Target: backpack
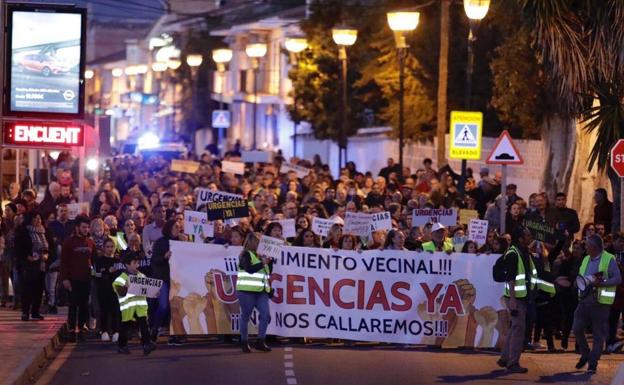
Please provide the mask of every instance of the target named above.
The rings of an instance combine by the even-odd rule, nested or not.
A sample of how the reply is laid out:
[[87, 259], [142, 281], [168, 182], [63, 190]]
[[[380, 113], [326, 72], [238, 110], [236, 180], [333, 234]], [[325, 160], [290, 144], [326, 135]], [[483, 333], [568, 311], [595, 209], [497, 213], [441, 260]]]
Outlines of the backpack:
[[509, 250], [503, 254], [496, 260], [494, 265], [492, 269], [492, 277], [495, 282], [507, 282], [508, 278], [507, 264], [505, 260], [505, 257], [509, 251]]

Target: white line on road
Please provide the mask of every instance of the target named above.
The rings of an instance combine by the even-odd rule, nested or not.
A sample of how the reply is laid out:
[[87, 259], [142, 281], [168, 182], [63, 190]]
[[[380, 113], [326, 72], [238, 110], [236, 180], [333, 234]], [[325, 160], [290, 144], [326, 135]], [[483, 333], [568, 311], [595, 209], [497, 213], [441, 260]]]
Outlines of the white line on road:
[[[294, 366], [294, 356], [292, 347], [284, 347], [284, 358], [285, 376], [287, 385], [297, 385], [298, 383], [295, 375]], [[289, 367], [291, 369], [285, 369]]]
[[288, 377], [294, 377], [295, 375], [295, 374], [294, 370], [285, 370], [285, 376]]
[[285, 347], [284, 350], [286, 352], [292, 352], [293, 350], [293, 348], [291, 347]]
[[294, 367], [294, 363], [290, 361], [286, 361], [285, 363], [284, 361], [284, 367], [287, 368], [292, 368]]
[[293, 360], [293, 354], [284, 354], [284, 360]]
[[287, 384], [290, 385], [297, 385], [297, 381], [296, 378], [292, 377], [293, 378], [287, 378], [286, 381], [287, 379]]

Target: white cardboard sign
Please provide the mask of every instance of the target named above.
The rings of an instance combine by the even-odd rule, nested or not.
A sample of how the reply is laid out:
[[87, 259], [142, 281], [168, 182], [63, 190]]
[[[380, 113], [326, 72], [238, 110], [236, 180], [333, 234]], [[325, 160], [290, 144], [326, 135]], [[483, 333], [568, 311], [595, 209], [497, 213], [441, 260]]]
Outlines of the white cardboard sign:
[[267, 151], [241, 151], [242, 161], [246, 163], [273, 163], [273, 156], [274, 156], [273, 152]]
[[258, 254], [263, 256], [270, 257], [277, 259], [281, 258], [281, 250], [285, 243], [283, 240], [263, 235], [262, 235], [259, 242], [258, 247]]
[[313, 217], [312, 224], [312, 231], [316, 234], [323, 237], [327, 236], [330, 229], [336, 222], [335, 220], [331, 219], [325, 219], [317, 217]]
[[474, 241], [477, 245], [481, 246], [485, 244], [487, 239], [488, 225], [488, 220], [471, 219], [469, 225], [468, 232], [469, 232], [468, 236], [469, 240]]
[[365, 213], [347, 212], [345, 216], [345, 224], [343, 232], [345, 234], [349, 234], [357, 236], [368, 236], [371, 231], [372, 220], [373, 220], [371, 215]]
[[184, 210], [184, 233], [190, 235], [194, 235], [198, 238], [201, 234], [205, 237], [214, 237], [214, 226], [213, 222], [208, 221], [206, 213], [202, 212]]
[[79, 203], [73, 203], [67, 204], [68, 212], [68, 217], [70, 220], [74, 220], [78, 215], [89, 215], [89, 209], [90, 205], [89, 202], [83, 202]]
[[294, 171], [296, 174], [298, 178], [303, 178], [309, 174], [311, 170], [307, 168], [301, 166], [288, 163], [282, 163], [280, 170], [281, 175], [282, 174], [286, 174], [290, 171]]
[[220, 191], [215, 191], [204, 188], [200, 188], [197, 193], [197, 208], [207, 203], [211, 202], [215, 202], [230, 201], [244, 199], [242, 195], [236, 194]]
[[146, 277], [140, 277], [136, 275], [129, 275], [128, 278], [129, 285], [128, 289], [128, 293], [136, 295], [144, 296], [148, 298], [157, 298], [163, 283], [162, 280]]
[[456, 226], [457, 222], [457, 211], [456, 207], [451, 209], [414, 209], [412, 215], [412, 226], [422, 226], [428, 223], [436, 223], [438, 222], [446, 226]]
[[284, 239], [285, 238], [292, 238], [296, 237], [296, 234], [295, 219], [286, 219], [277, 221], [282, 227], [282, 231]]
[[388, 230], [392, 229], [392, 220], [391, 215], [389, 211], [371, 214], [372, 220], [371, 227], [371, 231], [384, 230]]
[[245, 169], [245, 164], [242, 162], [223, 161], [221, 162], [222, 166], [222, 172], [227, 173], [231, 173], [239, 175], [244, 175]]

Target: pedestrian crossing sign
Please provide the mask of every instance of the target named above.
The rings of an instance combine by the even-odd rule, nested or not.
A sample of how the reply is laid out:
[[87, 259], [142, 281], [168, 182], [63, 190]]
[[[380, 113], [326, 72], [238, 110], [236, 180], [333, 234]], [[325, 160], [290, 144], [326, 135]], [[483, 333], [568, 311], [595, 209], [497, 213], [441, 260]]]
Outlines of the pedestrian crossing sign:
[[227, 110], [213, 110], [212, 115], [212, 127], [215, 128], [229, 128], [230, 126], [230, 112]]
[[449, 157], [452, 159], [464, 159], [479, 160], [481, 157], [482, 133], [482, 126], [483, 116], [481, 112], [469, 111], [452, 111], [450, 122], [450, 142]]

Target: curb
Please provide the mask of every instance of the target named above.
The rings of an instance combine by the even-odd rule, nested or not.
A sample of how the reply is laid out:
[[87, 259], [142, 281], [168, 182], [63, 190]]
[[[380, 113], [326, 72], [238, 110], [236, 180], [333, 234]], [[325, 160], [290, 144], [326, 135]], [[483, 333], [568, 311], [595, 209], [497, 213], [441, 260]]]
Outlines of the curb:
[[10, 385], [29, 385], [34, 383], [37, 377], [49, 362], [57, 353], [57, 349], [64, 344], [62, 337], [66, 325], [61, 325], [58, 330], [41, 350], [30, 355], [27, 360], [15, 368], [13, 375], [7, 377], [3, 382], [3, 384]]

